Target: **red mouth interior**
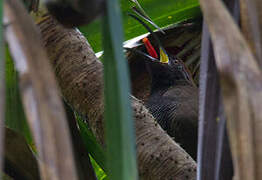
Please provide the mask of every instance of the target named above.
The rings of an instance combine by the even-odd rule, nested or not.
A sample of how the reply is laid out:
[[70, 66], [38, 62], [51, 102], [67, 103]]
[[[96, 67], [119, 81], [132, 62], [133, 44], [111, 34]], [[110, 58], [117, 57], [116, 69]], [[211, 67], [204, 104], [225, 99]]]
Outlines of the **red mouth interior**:
[[156, 51], [148, 39], [149, 38], [143, 38], [143, 42], [146, 48], [149, 55], [154, 58], [158, 59], [158, 53], [157, 55]]

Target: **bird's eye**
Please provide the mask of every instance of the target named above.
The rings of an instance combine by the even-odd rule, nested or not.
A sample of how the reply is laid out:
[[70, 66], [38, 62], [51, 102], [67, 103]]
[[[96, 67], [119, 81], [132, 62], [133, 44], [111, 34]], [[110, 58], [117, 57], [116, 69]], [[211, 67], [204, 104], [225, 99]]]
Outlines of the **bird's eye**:
[[174, 63], [177, 64], [180, 62], [177, 60], [175, 60]]

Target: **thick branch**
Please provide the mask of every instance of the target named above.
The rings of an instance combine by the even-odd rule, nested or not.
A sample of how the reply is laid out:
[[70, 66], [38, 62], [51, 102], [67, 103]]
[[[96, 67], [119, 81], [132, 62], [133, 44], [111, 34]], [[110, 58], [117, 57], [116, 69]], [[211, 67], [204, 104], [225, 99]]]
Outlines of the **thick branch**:
[[[61, 26], [49, 16], [45, 15], [38, 23], [48, 55], [53, 65], [63, 95], [68, 103], [77, 111], [84, 115], [88, 116], [88, 121], [93, 131], [100, 143], [104, 144], [103, 115], [104, 111], [103, 100], [103, 65], [95, 56], [90, 46], [84, 36], [78, 31], [74, 29], [66, 29]], [[180, 180], [196, 178], [196, 164], [189, 155], [166, 134], [155, 121], [152, 116], [139, 100], [131, 96], [135, 119], [137, 154], [140, 176], [144, 179], [175, 179]]]

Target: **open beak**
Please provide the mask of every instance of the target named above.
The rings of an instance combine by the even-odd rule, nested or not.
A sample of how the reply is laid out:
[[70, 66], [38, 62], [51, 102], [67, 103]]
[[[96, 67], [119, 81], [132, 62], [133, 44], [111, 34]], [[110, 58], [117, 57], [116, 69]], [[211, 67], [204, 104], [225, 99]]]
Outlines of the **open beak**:
[[156, 51], [148, 39], [149, 38], [144, 37], [146, 38], [142, 38], [144, 39], [142, 40], [146, 48], [149, 55], [154, 58], [158, 59], [158, 53], [157, 55]]
[[160, 46], [160, 62], [163, 63], [169, 63], [169, 59], [167, 54]]
[[[152, 59], [156, 60], [159, 60], [159, 62], [167, 64], [169, 64], [169, 58], [166, 52], [161, 43], [161, 42], [157, 36], [150, 28], [150, 27], [139, 18], [133, 14], [129, 13], [128, 14], [128, 15], [136, 20], [145, 27], [152, 36], [158, 45], [159, 47], [159, 56], [158, 54], [148, 39], [149, 38], [143, 38], [143, 42], [147, 50], [148, 55], [146, 56], [149, 56], [152, 61]], [[144, 55], [145, 57], [144, 53], [139, 52], [140, 55]], [[157, 57], [161, 56], [160, 57], [160, 58]], [[144, 17], [143, 19], [145, 19]]]
[[[147, 50], [148, 54], [152, 57], [156, 59], [158, 59], [158, 55], [156, 51], [148, 39], [149, 38], [145, 38], [144, 37], [143, 42]], [[161, 47], [159, 47], [160, 53], [160, 62], [163, 63], [168, 63], [169, 61], [168, 55], [167, 54], [163, 48]]]

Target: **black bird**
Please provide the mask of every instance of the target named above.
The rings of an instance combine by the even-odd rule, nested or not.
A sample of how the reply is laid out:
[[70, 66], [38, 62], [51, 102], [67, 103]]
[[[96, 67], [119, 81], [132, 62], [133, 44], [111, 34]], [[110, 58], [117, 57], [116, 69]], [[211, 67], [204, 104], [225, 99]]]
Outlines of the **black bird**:
[[198, 89], [192, 79], [191, 75], [182, 60], [180, 60], [173, 56], [167, 53], [156, 36], [147, 25], [134, 15], [130, 15], [144, 25], [151, 33], [155, 40], [159, 45], [159, 53], [156, 53], [153, 46], [150, 43], [148, 39], [144, 38], [143, 41], [146, 47], [148, 54], [137, 50], [134, 51], [144, 57], [147, 69], [149, 72], [151, 79], [151, 92], [146, 105], [149, 110], [163, 129], [195, 159], [197, 155], [198, 122]]
[[170, 63], [154, 62], [147, 62], [150, 71], [151, 81], [151, 93], [146, 105], [149, 110], [164, 130], [191, 155], [195, 160], [197, 155], [198, 119], [198, 90], [197, 88], [190, 79], [183, 62], [177, 59], [173, 58], [169, 58]]

